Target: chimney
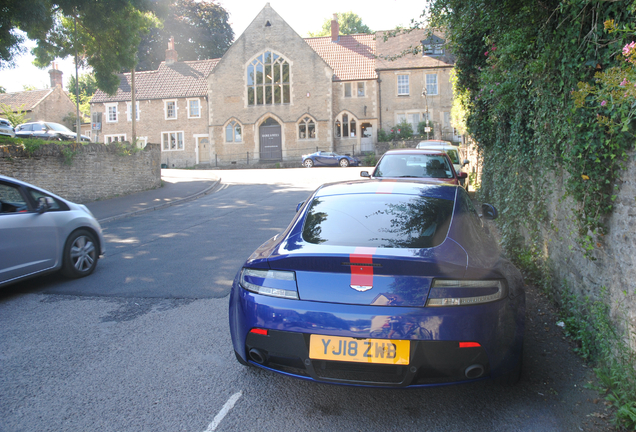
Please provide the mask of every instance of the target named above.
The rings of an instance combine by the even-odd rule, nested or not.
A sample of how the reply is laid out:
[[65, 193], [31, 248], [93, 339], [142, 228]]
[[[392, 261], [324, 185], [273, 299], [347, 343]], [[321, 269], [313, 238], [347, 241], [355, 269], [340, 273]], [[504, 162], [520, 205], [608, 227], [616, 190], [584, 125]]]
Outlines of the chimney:
[[52, 68], [47, 72], [49, 72], [50, 78], [51, 88], [55, 88], [57, 86], [63, 87], [63, 72], [59, 70], [58, 71], [58, 66], [56, 63], [52, 63]]
[[337, 42], [339, 38], [339, 29], [338, 18], [336, 13], [333, 13], [333, 18], [331, 22], [331, 38], [332, 42]]
[[177, 52], [174, 48], [174, 38], [175, 37], [171, 36], [168, 44], [168, 48], [166, 51], [166, 64], [172, 64], [178, 61], [178, 56]]

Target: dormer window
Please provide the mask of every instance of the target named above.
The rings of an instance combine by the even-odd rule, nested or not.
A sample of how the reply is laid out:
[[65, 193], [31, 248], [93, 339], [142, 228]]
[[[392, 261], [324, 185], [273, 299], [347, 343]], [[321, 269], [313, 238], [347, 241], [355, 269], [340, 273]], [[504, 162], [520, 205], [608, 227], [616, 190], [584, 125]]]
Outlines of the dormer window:
[[444, 55], [444, 50], [443, 45], [439, 44], [434, 44], [432, 45], [424, 45], [423, 48], [423, 55], [428, 56]]
[[421, 41], [422, 45], [422, 52], [423, 56], [436, 56], [444, 54], [444, 48], [445, 40], [441, 39], [441, 38], [434, 35], [430, 35], [427, 39]]

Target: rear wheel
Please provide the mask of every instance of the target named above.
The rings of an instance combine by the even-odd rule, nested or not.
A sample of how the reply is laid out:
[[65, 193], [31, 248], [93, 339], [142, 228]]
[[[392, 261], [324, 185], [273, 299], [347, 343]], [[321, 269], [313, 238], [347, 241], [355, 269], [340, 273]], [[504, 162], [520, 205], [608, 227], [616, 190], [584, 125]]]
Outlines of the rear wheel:
[[314, 166], [314, 163], [312, 159], [306, 159], [303, 164], [304, 164], [305, 167], [310, 168]]
[[349, 165], [349, 161], [347, 159], [343, 158], [341, 160], [340, 158], [339, 165], [342, 167], [348, 167]]
[[86, 229], [80, 229], [72, 233], [67, 240], [64, 250], [63, 261], [61, 273], [70, 278], [78, 278], [90, 275], [94, 271], [99, 257], [98, 244], [93, 234]]

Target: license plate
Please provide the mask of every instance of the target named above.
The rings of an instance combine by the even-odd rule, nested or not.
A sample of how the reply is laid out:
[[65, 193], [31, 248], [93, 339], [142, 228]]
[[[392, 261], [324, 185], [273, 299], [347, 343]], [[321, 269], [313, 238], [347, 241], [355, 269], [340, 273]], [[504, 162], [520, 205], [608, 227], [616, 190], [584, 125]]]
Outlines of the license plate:
[[396, 364], [405, 365], [409, 364], [410, 348], [410, 340], [364, 339], [358, 339], [343, 337], [316, 335], [310, 335], [310, 346], [309, 357], [312, 359], [380, 364]]

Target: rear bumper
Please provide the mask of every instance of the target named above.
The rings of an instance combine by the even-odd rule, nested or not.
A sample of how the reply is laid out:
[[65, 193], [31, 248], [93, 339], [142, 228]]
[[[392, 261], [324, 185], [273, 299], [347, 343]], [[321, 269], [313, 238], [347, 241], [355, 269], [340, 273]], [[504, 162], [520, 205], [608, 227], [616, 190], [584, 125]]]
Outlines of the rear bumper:
[[[283, 299], [258, 295], [245, 291], [235, 283], [230, 298], [230, 328], [235, 351], [244, 360], [260, 367], [296, 377], [322, 382], [356, 385], [394, 387], [413, 387], [443, 385], [499, 376], [514, 370], [521, 358], [523, 342], [525, 303], [524, 296], [477, 306], [438, 308], [414, 308], [379, 306], [362, 306]], [[311, 334], [364, 338], [411, 340], [409, 365], [382, 365], [309, 359], [309, 342]], [[480, 347], [460, 348], [459, 342], [478, 342]], [[252, 328], [268, 329], [268, 335], [249, 333]], [[251, 350], [256, 350], [256, 355], [249, 356]]]

